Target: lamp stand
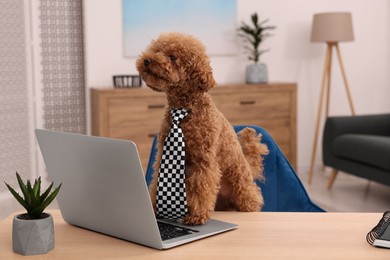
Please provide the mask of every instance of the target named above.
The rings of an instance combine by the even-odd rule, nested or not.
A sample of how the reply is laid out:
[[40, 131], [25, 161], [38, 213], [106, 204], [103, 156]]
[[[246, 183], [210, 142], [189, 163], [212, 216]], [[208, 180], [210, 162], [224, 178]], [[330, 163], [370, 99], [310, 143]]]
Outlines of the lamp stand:
[[[309, 178], [308, 182], [311, 184], [313, 176], [314, 166], [317, 147], [317, 144], [320, 126], [323, 104], [323, 100], [326, 98], [325, 112], [326, 118], [329, 116], [329, 108], [330, 90], [331, 74], [332, 58], [332, 54], [333, 48], [335, 48], [338, 59], [340, 66], [349, 103], [352, 115], [355, 115], [355, 111], [350, 91], [350, 88], [347, 80], [343, 62], [341, 56], [339, 47], [337, 42], [327, 42], [327, 48], [324, 67], [323, 74], [321, 92], [318, 107], [317, 115], [316, 128], [314, 137], [312, 153], [311, 164], [309, 172]], [[337, 176], [337, 170], [333, 168], [328, 184], [328, 189], [331, 188]]]

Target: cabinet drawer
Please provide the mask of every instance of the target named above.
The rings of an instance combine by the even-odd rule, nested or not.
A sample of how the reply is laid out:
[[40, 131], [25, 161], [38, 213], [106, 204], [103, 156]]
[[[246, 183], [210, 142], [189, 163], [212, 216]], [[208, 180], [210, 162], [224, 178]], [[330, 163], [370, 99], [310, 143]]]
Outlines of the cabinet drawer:
[[164, 115], [166, 108], [166, 100], [158, 97], [151, 97], [142, 99], [138, 98], [110, 98], [108, 101], [108, 117], [110, 129], [112, 127], [141, 126], [146, 124], [148, 125], [159, 126]]
[[149, 125], [147, 126], [132, 126], [134, 127], [129, 126], [111, 127], [109, 130], [109, 136], [113, 138], [123, 139], [130, 140], [135, 142], [136, 141], [148, 142], [149, 140], [153, 140], [154, 136], [158, 133], [159, 129], [159, 126], [153, 127]]
[[290, 116], [291, 105], [290, 102], [290, 95], [287, 93], [269, 93], [265, 94], [243, 93], [232, 95], [214, 95], [213, 97], [217, 106], [221, 111], [231, 122], [238, 121], [242, 122], [242, 124], [247, 124], [257, 118], [266, 119], [271, 119], [284, 117], [286, 118]]

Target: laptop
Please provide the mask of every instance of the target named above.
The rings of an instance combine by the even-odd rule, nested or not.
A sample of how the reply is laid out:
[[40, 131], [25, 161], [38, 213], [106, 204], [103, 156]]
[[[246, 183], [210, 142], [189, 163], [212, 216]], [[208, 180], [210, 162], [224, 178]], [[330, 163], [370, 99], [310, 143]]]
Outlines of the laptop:
[[[62, 184], [61, 190], [57, 196], [58, 205], [63, 218], [67, 223], [104, 234], [157, 249], [167, 249], [213, 235], [237, 228], [239, 225], [211, 219], [203, 225], [195, 226], [186, 226], [179, 221], [171, 220], [156, 219], [151, 202], [136, 144], [131, 141], [69, 133], [36, 129], [35, 132], [50, 179], [57, 185]], [[168, 233], [165, 229], [169, 229]]]

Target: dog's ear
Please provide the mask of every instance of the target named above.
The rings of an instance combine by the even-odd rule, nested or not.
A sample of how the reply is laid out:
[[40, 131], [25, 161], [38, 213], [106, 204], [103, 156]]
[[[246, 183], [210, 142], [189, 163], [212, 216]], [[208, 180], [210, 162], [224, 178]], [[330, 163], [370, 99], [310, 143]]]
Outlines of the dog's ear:
[[214, 79], [212, 69], [210, 65], [210, 63], [208, 59], [204, 59], [197, 57], [196, 61], [191, 62], [191, 63], [188, 70], [187, 68], [187, 72], [191, 72], [190, 73], [186, 75], [191, 82], [191, 85], [195, 87], [197, 89], [202, 92], [206, 92], [210, 89], [216, 86], [216, 83]]
[[210, 66], [206, 67], [208, 68], [202, 70], [199, 74], [199, 80], [198, 84], [199, 88], [203, 91], [207, 91], [212, 88], [216, 86], [216, 83], [213, 76], [212, 70]]

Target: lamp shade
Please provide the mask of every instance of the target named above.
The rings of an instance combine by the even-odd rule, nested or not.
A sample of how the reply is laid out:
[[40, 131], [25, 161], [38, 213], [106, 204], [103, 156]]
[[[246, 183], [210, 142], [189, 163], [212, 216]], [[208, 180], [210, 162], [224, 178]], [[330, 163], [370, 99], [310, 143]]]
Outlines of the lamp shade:
[[353, 41], [354, 39], [352, 23], [352, 18], [351, 13], [343, 12], [336, 13], [324, 13], [314, 14], [312, 27], [311, 38], [311, 42], [330, 42]]

